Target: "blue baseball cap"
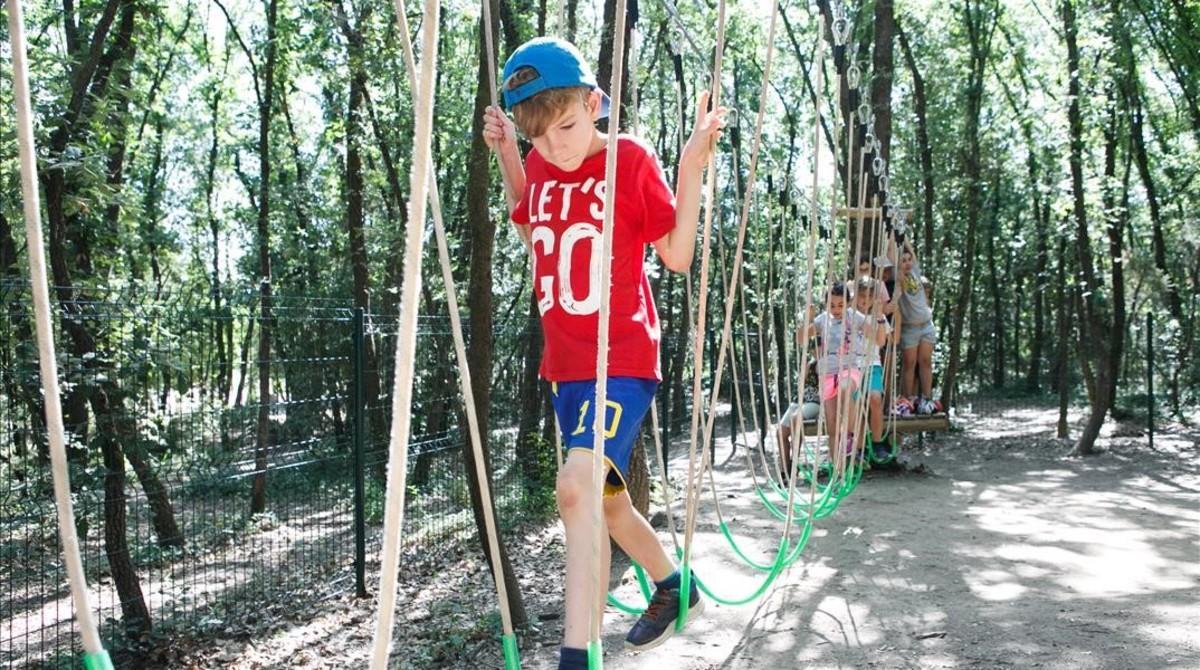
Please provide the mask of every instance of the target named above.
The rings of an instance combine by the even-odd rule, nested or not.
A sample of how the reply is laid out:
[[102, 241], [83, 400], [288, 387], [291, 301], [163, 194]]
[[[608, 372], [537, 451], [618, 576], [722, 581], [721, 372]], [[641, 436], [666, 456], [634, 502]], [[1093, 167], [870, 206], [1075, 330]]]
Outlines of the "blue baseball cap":
[[503, 81], [507, 82], [521, 68], [531, 68], [537, 73], [537, 77], [510, 90], [506, 85], [500, 86], [504, 104], [509, 109], [545, 90], [557, 88], [583, 87], [598, 90], [601, 95], [600, 118], [609, 117], [610, 97], [600, 89], [595, 76], [576, 47], [567, 41], [553, 37], [539, 37], [526, 42], [514, 51], [506, 62], [503, 72]]

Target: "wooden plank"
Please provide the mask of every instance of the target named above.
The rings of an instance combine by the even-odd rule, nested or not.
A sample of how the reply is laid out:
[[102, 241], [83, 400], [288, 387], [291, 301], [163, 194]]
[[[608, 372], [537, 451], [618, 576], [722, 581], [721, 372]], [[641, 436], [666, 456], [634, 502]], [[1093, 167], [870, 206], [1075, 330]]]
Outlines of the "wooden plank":
[[[946, 432], [951, 428], [948, 416], [944, 413], [928, 415], [916, 415], [905, 417], [896, 417], [894, 421], [895, 431], [899, 434], [926, 432]], [[809, 436], [818, 435], [816, 420], [805, 421], [805, 434]], [[885, 417], [885, 429], [890, 429], [892, 422], [891, 417]]]

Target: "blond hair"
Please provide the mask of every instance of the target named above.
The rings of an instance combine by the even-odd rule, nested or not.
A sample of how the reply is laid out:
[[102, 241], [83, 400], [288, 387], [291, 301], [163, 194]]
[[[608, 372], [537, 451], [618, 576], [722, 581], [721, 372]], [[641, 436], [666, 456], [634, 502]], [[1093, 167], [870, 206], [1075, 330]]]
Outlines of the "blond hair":
[[[567, 87], [546, 89], [513, 106], [512, 111], [515, 123], [525, 136], [532, 138], [539, 137], [545, 133], [549, 125], [574, 103], [578, 101], [587, 106], [592, 89], [585, 87]], [[512, 90], [540, 76], [535, 69], [528, 67], [521, 67], [504, 83], [507, 89]]]

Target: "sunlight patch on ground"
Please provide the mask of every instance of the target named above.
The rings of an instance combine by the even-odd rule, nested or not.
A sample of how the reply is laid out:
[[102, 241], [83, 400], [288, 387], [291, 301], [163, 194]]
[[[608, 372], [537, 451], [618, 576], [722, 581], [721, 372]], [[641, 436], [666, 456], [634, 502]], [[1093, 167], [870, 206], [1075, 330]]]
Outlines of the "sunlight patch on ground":
[[1194, 601], [1192, 606], [1168, 604], [1155, 605], [1150, 608], [1154, 618], [1141, 623], [1136, 627], [1142, 635], [1161, 644], [1176, 648], [1183, 647], [1200, 648], [1200, 581], [1192, 586]]

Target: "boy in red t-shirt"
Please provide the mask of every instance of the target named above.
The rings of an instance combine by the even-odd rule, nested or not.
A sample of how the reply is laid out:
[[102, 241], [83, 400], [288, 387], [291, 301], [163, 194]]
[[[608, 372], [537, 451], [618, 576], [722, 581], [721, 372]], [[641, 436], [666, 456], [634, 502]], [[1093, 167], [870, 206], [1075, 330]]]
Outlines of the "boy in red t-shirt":
[[[604, 220], [606, 138], [594, 124], [608, 114], [609, 101], [576, 48], [562, 39], [536, 38], [516, 49], [504, 67], [503, 99], [532, 148], [522, 164], [512, 122], [498, 108], [490, 107], [484, 117], [483, 137], [503, 164], [511, 217], [533, 257], [534, 289], [545, 337], [540, 376], [551, 382], [553, 399], [568, 451], [556, 488], [558, 507], [566, 532], [565, 630], [559, 669], [587, 668], [588, 606], [602, 614], [605, 600], [589, 604], [592, 458], [598, 327], [601, 228]], [[626, 637], [626, 648], [641, 651], [658, 645], [672, 634], [679, 607], [680, 575], [647, 521], [635, 511], [625, 487], [631, 453], [641, 423], [661, 378], [659, 363], [659, 324], [644, 266], [645, 246], [652, 243], [666, 268], [680, 273], [689, 270], [694, 253], [702, 173], [724, 121], [725, 110], [706, 111], [708, 97], [702, 94], [695, 128], [680, 157], [678, 179], [674, 195], [651, 148], [638, 138], [622, 134], [617, 142], [618, 160], [613, 239], [608, 393], [605, 444], [608, 467], [603, 505], [608, 534], [649, 573], [658, 586], [650, 605]], [[702, 611], [704, 604], [694, 586], [689, 597], [689, 619]], [[604, 542], [600, 573], [607, 576], [611, 557], [608, 542]]]

